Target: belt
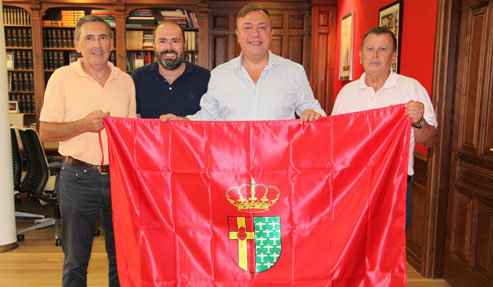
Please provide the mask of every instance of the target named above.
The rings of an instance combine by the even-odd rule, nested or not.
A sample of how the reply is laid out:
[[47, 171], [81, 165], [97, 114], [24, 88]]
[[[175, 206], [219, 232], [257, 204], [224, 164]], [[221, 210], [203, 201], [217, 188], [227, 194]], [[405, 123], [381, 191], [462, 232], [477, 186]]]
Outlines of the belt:
[[413, 176], [409, 176], [408, 174], [407, 178], [407, 182], [413, 181], [412, 180]]
[[109, 172], [109, 165], [92, 165], [69, 156], [64, 157], [64, 161], [73, 166], [82, 169], [90, 171], [94, 171], [99, 173], [102, 174], [108, 174]]

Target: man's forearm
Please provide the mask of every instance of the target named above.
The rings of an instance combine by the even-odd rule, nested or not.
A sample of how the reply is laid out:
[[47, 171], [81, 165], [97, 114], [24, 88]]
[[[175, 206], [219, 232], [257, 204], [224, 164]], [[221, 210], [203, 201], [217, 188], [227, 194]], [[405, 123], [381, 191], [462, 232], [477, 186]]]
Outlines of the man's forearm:
[[413, 128], [414, 130], [415, 141], [418, 143], [428, 147], [430, 147], [433, 145], [436, 131], [436, 127], [426, 124], [425, 125], [422, 129]]
[[40, 122], [40, 138], [42, 142], [56, 142], [68, 140], [85, 132], [80, 124], [80, 120], [77, 121], [60, 123], [52, 122]]

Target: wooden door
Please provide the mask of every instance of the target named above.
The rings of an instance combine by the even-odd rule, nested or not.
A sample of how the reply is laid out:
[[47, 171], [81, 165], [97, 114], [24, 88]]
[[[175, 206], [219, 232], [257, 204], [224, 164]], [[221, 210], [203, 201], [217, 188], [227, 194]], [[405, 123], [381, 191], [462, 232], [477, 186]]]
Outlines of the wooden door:
[[493, 0], [463, 0], [459, 45], [459, 52], [456, 84], [455, 107], [450, 189], [449, 195], [444, 273], [444, 278], [454, 286], [493, 286], [493, 95], [493, 59]]

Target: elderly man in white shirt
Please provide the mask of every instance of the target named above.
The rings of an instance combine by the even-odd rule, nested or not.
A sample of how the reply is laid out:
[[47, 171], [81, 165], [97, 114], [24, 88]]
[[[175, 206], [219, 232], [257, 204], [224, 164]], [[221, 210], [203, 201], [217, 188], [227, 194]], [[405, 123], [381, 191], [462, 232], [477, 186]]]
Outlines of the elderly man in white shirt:
[[391, 62], [397, 57], [395, 36], [388, 28], [376, 27], [371, 29], [365, 34], [359, 55], [365, 72], [360, 79], [350, 83], [343, 87], [337, 97], [333, 108], [332, 115], [354, 112], [384, 107], [399, 104], [406, 103], [406, 113], [412, 120], [412, 126], [408, 167], [408, 180], [406, 204], [406, 230], [409, 225], [412, 213], [412, 203], [411, 180], [414, 174], [413, 165], [414, 159], [413, 155], [415, 142], [428, 146], [433, 145], [437, 124], [437, 119], [431, 101], [424, 87], [416, 80], [394, 73], [391, 68]]
[[201, 109], [196, 114], [183, 117], [167, 114], [160, 117], [163, 121], [179, 119], [202, 120], [212, 120], [216, 121], [225, 120], [268, 120], [295, 119], [295, 112], [300, 118], [300, 122], [304, 124], [317, 119], [325, 114], [319, 103], [314, 97], [305, 72], [302, 66], [291, 61], [273, 54], [269, 50], [272, 34], [271, 20], [268, 11], [259, 5], [250, 4], [242, 8], [238, 14], [236, 32], [242, 51], [240, 56], [226, 63], [219, 66], [212, 71], [207, 93], [202, 97], [200, 105]]

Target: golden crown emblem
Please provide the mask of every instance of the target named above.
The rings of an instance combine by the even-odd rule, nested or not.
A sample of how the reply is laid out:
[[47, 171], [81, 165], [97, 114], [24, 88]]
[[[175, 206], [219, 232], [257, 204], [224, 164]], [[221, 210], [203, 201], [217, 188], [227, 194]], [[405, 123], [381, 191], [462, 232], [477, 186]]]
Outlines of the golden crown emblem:
[[238, 208], [239, 211], [251, 213], [255, 213], [268, 211], [270, 206], [276, 203], [280, 196], [280, 192], [278, 188], [274, 186], [267, 186], [263, 184], [256, 184], [254, 179], [252, 177], [250, 184], [244, 184], [240, 186], [234, 186], [229, 188], [226, 192], [226, 196], [229, 202]]

